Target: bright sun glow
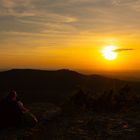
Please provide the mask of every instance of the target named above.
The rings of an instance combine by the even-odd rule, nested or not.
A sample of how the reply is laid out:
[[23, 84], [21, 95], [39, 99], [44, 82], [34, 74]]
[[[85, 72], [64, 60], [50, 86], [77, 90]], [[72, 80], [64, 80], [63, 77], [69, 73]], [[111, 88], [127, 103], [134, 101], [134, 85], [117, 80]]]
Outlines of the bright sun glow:
[[102, 53], [105, 59], [110, 60], [115, 60], [117, 58], [118, 54], [119, 53], [115, 52], [116, 48], [115, 46], [106, 46], [102, 51]]

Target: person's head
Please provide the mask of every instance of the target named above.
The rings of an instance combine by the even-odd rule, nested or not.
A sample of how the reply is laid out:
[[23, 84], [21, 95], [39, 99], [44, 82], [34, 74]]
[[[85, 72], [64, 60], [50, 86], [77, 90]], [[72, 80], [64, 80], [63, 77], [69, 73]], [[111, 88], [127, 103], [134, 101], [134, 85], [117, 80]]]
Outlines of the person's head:
[[8, 95], [7, 98], [14, 101], [17, 100], [17, 95], [16, 91], [12, 90], [11, 90]]

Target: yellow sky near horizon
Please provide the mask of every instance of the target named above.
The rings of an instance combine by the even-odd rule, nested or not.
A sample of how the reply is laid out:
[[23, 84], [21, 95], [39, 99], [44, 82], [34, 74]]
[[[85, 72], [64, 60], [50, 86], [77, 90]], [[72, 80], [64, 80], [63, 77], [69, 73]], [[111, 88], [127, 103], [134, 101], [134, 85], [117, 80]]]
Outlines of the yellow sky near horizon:
[[[124, 42], [118, 41], [116, 41], [118, 39], [114, 39], [115, 41], [109, 41], [109, 39], [104, 39], [103, 37], [103, 41], [80, 41], [75, 45], [76, 43], [68, 45], [69, 46], [53, 47], [54, 48], [46, 47], [44, 43], [43, 45], [44, 47], [36, 47], [35, 49], [29, 48], [24, 48], [26, 49], [21, 48], [11, 49], [1, 52], [0, 53], [1, 67], [6, 68], [26, 68], [47, 69], [58, 69], [65, 68], [77, 70], [78, 69], [84, 70], [86, 69], [92, 71], [116, 71], [133, 70], [140, 69], [140, 65], [139, 58], [140, 50], [137, 44], [138, 40], [137, 43], [136, 41], [134, 46], [126, 43], [126, 46], [123, 46]], [[135, 50], [128, 51], [125, 51], [119, 52], [117, 59], [110, 61], [105, 59], [102, 54], [101, 51], [108, 45], [113, 45], [117, 47], [119, 49], [130, 48]]]

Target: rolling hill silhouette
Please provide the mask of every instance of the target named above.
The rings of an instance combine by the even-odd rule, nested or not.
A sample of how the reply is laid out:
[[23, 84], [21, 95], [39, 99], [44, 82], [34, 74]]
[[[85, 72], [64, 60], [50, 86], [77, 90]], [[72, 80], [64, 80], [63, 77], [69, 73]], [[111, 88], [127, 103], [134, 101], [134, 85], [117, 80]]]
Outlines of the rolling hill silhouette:
[[97, 75], [86, 75], [73, 71], [64, 69], [60, 70], [53, 71], [43, 70], [22, 69], [13, 69], [8, 71], [0, 72], [0, 88], [1, 94], [8, 91], [10, 89], [14, 89], [18, 91], [20, 93], [21, 97], [25, 99], [30, 101], [37, 100], [42, 101], [51, 100], [59, 101], [64, 99], [68, 96], [75, 90], [79, 88], [83, 88], [86, 89], [91, 90], [96, 93], [100, 93], [112, 88], [117, 88], [127, 83], [131, 84], [136, 93], [140, 90], [139, 87], [140, 83], [138, 82], [128, 82], [116, 79], [110, 78], [105, 77]]

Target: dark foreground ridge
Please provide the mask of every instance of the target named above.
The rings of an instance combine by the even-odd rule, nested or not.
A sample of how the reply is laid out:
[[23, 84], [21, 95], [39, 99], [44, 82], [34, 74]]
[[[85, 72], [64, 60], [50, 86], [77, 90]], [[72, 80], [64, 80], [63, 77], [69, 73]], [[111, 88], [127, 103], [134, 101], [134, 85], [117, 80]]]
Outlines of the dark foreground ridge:
[[[121, 140], [139, 140], [140, 138], [139, 132], [140, 124], [140, 98], [136, 96], [131, 96], [130, 92], [126, 92], [129, 90], [126, 90], [122, 93], [126, 95], [124, 96], [118, 94], [118, 97], [114, 94], [110, 94], [110, 90], [103, 98], [102, 96], [96, 97], [92, 97], [88, 94], [86, 92], [80, 91], [75, 92], [65, 103], [60, 106], [49, 103], [44, 102], [30, 103], [30, 110], [32, 110], [39, 120], [38, 124], [34, 128], [30, 129], [19, 129], [9, 128], [4, 130], [0, 132], [0, 139], [3, 140], [23, 140], [21, 139], [28, 140], [57, 140], [61, 139], [66, 140], [114, 140], [118, 139]], [[116, 97], [113, 99], [114, 95]]]

